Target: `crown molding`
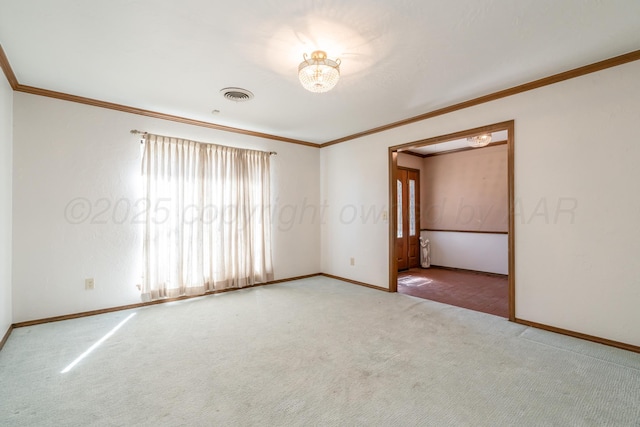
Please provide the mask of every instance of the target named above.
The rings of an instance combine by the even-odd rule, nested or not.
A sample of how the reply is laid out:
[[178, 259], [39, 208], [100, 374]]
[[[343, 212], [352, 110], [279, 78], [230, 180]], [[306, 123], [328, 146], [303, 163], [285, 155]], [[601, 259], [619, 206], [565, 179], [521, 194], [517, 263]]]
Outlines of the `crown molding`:
[[323, 148], [421, 121], [528, 91], [628, 63], [640, 60], [640, 49], [601, 61], [566, 71], [506, 89], [458, 103], [416, 116], [405, 119], [333, 140], [321, 144], [238, 128], [182, 117], [94, 99], [49, 90], [20, 84], [17, 79], [11, 67], [7, 57], [0, 44], [0, 65], [10, 85], [14, 91], [59, 99], [129, 113], [234, 133], [318, 148]]
[[513, 87], [442, 108], [426, 113], [354, 134], [320, 144], [321, 149], [322, 148], [381, 132], [431, 118], [446, 114], [492, 101], [536, 89], [553, 84], [624, 64], [635, 61], [640, 60], [640, 50], [636, 50], [631, 52], [601, 61], [546, 77]]
[[8, 59], [1, 45], [0, 46], [0, 65], [13, 91], [53, 98], [108, 109], [139, 115], [161, 119], [185, 124], [245, 135], [312, 147], [319, 148], [319, 144], [309, 142], [285, 137], [217, 124], [158, 112], [124, 105], [69, 94], [20, 84], [17, 79], [11, 67]]
[[14, 91], [15, 91], [19, 84], [9, 62], [5, 52], [0, 44], [0, 65], [8, 82]]
[[508, 140], [499, 141], [493, 142], [486, 146], [480, 147], [470, 147], [470, 146], [443, 151], [425, 154], [408, 150], [404, 151], [400, 151], [397, 153], [402, 154], [411, 155], [422, 159], [437, 156], [457, 153], [469, 151], [475, 151], [479, 150], [508, 144]]
[[227, 132], [242, 134], [250, 136], [268, 139], [319, 148], [319, 144], [315, 144], [310, 142], [294, 139], [232, 127], [217, 124], [158, 112], [138, 108], [69, 94], [18, 84], [14, 90], [20, 92], [53, 98], [73, 102], [104, 108], [133, 114], [156, 118], [196, 126], [219, 130]]

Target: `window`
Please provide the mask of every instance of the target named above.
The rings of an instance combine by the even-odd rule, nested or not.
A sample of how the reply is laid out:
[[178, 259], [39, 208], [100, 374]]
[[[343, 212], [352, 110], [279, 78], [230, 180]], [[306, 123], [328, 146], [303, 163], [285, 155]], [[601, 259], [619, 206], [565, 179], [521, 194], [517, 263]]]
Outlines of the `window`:
[[273, 279], [271, 252], [270, 183], [270, 170], [269, 153], [252, 150], [246, 150], [173, 138], [147, 134], [145, 138], [142, 171], [147, 207], [144, 230], [142, 299], [147, 300], [185, 295], [199, 295], [209, 291], [248, 286]]

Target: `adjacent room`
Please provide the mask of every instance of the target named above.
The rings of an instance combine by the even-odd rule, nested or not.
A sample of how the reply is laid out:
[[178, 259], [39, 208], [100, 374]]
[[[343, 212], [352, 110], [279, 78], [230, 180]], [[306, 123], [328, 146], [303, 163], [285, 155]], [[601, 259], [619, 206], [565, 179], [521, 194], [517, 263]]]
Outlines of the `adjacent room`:
[[[464, 138], [412, 146], [397, 153], [396, 163], [399, 171], [407, 171], [409, 179], [401, 182], [403, 174], [398, 173], [396, 192], [398, 221], [393, 222], [397, 236], [396, 253], [398, 269], [397, 292], [509, 318], [509, 252], [514, 250], [508, 243], [509, 225], [510, 176], [509, 171], [513, 159], [509, 155], [508, 130], [498, 130]], [[404, 262], [403, 253], [409, 253]], [[411, 243], [403, 242], [413, 238]]]
[[420, 2], [357, 0], [239, 2], [124, 0], [105, 2], [0, 0], [0, 425], [274, 425], [383, 426], [638, 425], [640, 393], [640, 211], [637, 125], [640, 121], [640, 2], [635, 0], [499, 1]]

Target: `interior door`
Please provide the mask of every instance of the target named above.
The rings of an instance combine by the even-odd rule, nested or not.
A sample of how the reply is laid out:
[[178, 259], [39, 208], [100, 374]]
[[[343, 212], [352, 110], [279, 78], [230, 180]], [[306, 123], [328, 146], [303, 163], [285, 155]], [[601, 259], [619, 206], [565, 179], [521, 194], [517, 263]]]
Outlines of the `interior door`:
[[419, 234], [420, 230], [419, 221], [419, 170], [398, 167], [397, 174], [397, 217], [398, 221], [397, 225], [396, 248], [398, 270], [402, 270], [410, 268], [419, 267], [420, 258], [419, 257]]

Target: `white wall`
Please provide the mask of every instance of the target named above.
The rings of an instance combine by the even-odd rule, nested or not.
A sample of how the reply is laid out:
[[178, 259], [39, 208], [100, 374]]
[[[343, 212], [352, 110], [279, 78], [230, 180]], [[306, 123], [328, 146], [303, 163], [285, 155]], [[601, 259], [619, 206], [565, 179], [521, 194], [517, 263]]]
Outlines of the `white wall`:
[[[134, 213], [140, 211], [135, 204], [141, 197], [139, 178], [141, 152], [137, 137], [130, 134], [131, 128], [200, 141], [279, 152], [272, 160], [272, 198], [274, 205], [273, 245], [275, 280], [320, 272], [319, 216], [312, 218], [319, 201], [319, 149], [186, 125], [22, 93], [14, 93], [13, 254], [13, 321], [17, 322], [141, 302], [136, 287], [141, 275], [141, 225], [134, 223]], [[95, 291], [84, 290], [84, 278], [95, 277]], [[131, 206], [131, 212], [127, 215], [126, 206]]]
[[[325, 206], [325, 214], [323, 218], [321, 238], [322, 246], [322, 272], [378, 286], [388, 287], [388, 188], [389, 184], [386, 151], [386, 146], [378, 145], [370, 146], [366, 141], [356, 140], [321, 149], [321, 197]], [[350, 258], [355, 258], [355, 265], [350, 265]], [[384, 151], [384, 155], [377, 155], [379, 151]]]
[[[344, 204], [386, 205], [388, 201], [388, 147], [395, 145], [513, 119], [515, 123], [515, 254], [516, 316], [522, 319], [640, 346], [640, 256], [640, 198], [638, 194], [640, 146], [637, 142], [637, 125], [640, 121], [640, 85], [636, 82], [640, 71], [640, 61], [631, 63], [574, 79], [322, 149], [321, 157], [322, 197], [331, 207], [322, 231], [322, 267], [324, 272], [388, 288], [388, 225], [381, 222], [374, 225], [356, 223], [346, 228], [337, 215]], [[347, 256], [353, 256], [360, 261], [350, 268]]]
[[0, 340], [2, 338], [12, 323], [12, 295], [11, 284], [12, 272], [11, 268], [12, 262], [12, 156], [13, 137], [12, 135], [13, 123], [13, 90], [3, 76], [0, 76]]
[[508, 274], [508, 234], [450, 232], [430, 231], [421, 231], [421, 237], [429, 239], [431, 250], [431, 265], [464, 269], [500, 274]]

